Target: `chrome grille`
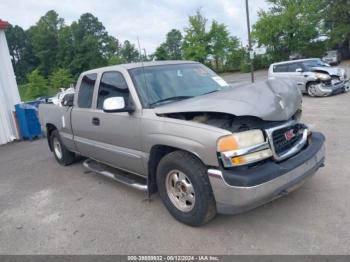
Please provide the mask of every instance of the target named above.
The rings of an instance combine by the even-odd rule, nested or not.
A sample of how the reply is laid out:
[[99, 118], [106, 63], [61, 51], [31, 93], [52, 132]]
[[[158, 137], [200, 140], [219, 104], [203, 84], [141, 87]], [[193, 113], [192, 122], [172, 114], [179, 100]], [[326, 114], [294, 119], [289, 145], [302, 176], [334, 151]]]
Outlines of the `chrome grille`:
[[295, 121], [290, 121], [281, 125], [272, 127], [265, 130], [273, 154], [273, 158], [278, 161], [281, 161], [294, 155], [298, 153], [305, 145], [307, 141], [308, 130], [306, 126]]
[[[299, 124], [295, 124], [295, 125], [283, 128], [277, 130], [272, 133], [272, 138], [274, 147], [276, 154], [280, 155], [287, 151], [294, 146], [295, 146], [298, 141], [302, 138], [303, 134], [303, 125]], [[289, 132], [294, 135], [290, 135], [290, 137], [287, 136], [289, 135], [285, 135]]]

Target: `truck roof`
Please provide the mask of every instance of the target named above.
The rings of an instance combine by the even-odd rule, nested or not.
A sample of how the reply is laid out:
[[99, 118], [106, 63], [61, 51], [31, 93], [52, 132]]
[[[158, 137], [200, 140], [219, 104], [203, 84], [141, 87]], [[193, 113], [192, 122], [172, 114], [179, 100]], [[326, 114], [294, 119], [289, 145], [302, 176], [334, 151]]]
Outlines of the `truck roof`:
[[124, 69], [128, 70], [129, 69], [138, 68], [143, 66], [144, 67], [154, 66], [163, 65], [179, 64], [194, 63], [199, 63], [194, 61], [178, 60], [165, 60], [163, 61], [159, 61], [143, 62], [131, 63], [115, 65], [93, 69], [83, 72], [83, 74], [94, 73], [102, 71], [117, 70]]

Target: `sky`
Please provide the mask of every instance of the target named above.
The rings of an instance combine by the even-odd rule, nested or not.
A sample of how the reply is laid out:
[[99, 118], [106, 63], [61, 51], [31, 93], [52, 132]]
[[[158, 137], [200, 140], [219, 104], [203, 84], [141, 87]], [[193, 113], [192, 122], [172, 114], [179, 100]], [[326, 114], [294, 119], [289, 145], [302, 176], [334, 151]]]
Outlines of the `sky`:
[[[231, 35], [239, 37], [243, 44], [247, 45], [247, 29], [245, 11], [245, 0], [70, 0], [0, 0], [0, 19], [5, 20], [14, 25], [18, 25], [25, 29], [35, 24], [39, 19], [43, 15], [49, 10], [53, 9], [64, 19], [66, 24], [70, 24], [74, 21], [78, 20], [80, 15], [84, 13], [89, 12], [96, 16], [104, 25], [109, 34], [114, 36], [122, 41], [127, 39], [137, 45], [137, 37], [139, 37], [141, 48], [145, 48], [148, 53], [152, 53], [161, 42], [165, 41], [165, 34], [174, 28], [179, 29], [182, 33], [184, 28], [188, 25], [188, 16], [195, 14], [196, 10], [200, 8], [203, 14], [208, 20], [208, 26], [213, 19], [227, 25]], [[265, 0], [249, 0], [249, 4], [251, 25], [257, 20], [257, 14], [260, 9], [266, 10], [268, 6]]]

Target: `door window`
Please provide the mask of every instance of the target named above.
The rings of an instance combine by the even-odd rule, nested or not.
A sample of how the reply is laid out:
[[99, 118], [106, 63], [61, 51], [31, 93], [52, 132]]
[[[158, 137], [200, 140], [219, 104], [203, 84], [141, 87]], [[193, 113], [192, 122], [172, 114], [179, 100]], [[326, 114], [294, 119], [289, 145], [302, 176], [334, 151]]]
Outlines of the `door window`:
[[274, 72], [280, 73], [284, 72], [288, 72], [288, 64], [284, 64], [280, 65], [275, 65], [274, 68]]
[[81, 82], [81, 85], [79, 89], [78, 100], [78, 107], [83, 108], [91, 108], [93, 95], [94, 87], [96, 81], [97, 75], [96, 73], [92, 74], [88, 74], [84, 76]]
[[289, 65], [288, 68], [288, 72], [296, 72], [296, 69], [301, 68], [301, 65], [298, 63], [293, 63]]
[[128, 104], [129, 94], [129, 92], [127, 84], [122, 74], [119, 72], [111, 71], [113, 72], [107, 72], [103, 73], [100, 83], [99, 88], [97, 102], [97, 107], [98, 109], [102, 109], [104, 100], [111, 97], [123, 97], [125, 101], [125, 104]]

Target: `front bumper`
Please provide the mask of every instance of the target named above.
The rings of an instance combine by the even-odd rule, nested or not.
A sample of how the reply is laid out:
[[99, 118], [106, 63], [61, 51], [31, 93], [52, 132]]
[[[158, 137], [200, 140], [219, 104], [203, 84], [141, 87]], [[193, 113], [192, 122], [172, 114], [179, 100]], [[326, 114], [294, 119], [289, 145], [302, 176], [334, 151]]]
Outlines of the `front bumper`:
[[234, 169], [228, 170], [222, 168], [218, 169], [209, 169], [208, 174], [216, 202], [218, 213], [225, 214], [234, 214], [246, 211], [269, 202], [294, 190], [317, 171], [319, 167], [324, 166], [325, 154], [324, 142], [325, 138], [321, 133], [314, 133], [310, 144], [296, 155], [282, 162], [278, 163], [271, 161], [266, 162], [260, 166], [257, 166], [246, 170], [242, 177], [242, 172]]
[[316, 86], [316, 95], [319, 96], [328, 96], [338, 94], [348, 90], [349, 88], [349, 81], [348, 79], [346, 80], [340, 81], [337, 83], [333, 83], [330, 85], [326, 85], [322, 83], [320, 83], [317, 85]]

